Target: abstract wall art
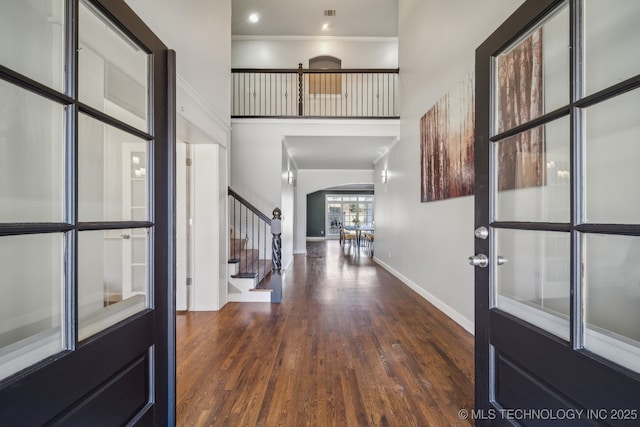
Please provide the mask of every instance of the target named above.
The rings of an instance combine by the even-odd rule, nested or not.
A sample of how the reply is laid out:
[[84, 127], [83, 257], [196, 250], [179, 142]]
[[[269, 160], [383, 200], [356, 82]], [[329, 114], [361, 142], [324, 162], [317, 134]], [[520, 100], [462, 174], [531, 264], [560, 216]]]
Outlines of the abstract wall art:
[[421, 202], [428, 202], [470, 195], [474, 194], [474, 136], [475, 114], [474, 89], [474, 75], [471, 71], [457, 85], [446, 93], [420, 120], [421, 174]]

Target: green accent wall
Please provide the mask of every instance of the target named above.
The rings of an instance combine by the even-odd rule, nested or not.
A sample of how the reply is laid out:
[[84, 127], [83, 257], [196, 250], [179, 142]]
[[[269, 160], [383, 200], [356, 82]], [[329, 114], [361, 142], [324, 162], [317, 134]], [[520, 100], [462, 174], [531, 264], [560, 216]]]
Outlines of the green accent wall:
[[374, 195], [374, 190], [362, 191], [338, 191], [334, 190], [330, 191], [322, 190], [307, 195], [307, 222], [306, 237], [325, 237], [325, 197], [327, 194], [332, 195], [341, 195], [345, 194], [352, 195]]

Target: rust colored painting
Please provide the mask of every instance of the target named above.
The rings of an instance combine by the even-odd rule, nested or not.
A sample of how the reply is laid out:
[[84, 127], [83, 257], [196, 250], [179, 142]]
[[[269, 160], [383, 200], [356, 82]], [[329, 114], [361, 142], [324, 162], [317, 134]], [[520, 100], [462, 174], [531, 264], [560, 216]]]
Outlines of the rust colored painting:
[[[511, 50], [497, 57], [497, 129], [499, 134], [543, 115], [542, 29], [538, 29]], [[537, 127], [498, 142], [498, 190], [501, 191], [525, 187], [542, 186], [544, 181], [544, 140], [542, 127]]]
[[470, 195], [474, 194], [474, 135], [475, 113], [474, 90], [474, 75], [472, 71], [441, 99], [420, 119], [421, 157], [421, 202], [427, 202]]

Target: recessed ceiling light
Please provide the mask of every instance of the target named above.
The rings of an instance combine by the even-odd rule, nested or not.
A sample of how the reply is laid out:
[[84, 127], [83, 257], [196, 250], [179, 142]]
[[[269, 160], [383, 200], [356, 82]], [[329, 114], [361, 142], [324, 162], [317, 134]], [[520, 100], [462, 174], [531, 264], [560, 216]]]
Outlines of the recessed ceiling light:
[[254, 13], [249, 16], [249, 21], [253, 23], [257, 23], [259, 20], [259, 15], [256, 13]]
[[322, 30], [326, 30], [325, 31], [329, 29], [329, 25], [328, 23], [324, 23], [322, 27]]

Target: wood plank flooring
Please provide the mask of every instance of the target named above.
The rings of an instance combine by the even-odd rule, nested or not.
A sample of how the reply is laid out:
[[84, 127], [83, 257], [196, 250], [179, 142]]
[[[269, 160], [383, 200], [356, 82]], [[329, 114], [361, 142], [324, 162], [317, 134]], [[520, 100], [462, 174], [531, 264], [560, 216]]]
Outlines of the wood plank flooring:
[[364, 252], [360, 256], [341, 248], [337, 241], [308, 242], [307, 255], [296, 255], [292, 269], [287, 274], [282, 304], [256, 303], [229, 303], [219, 312], [193, 312], [177, 314], [177, 414], [179, 426], [420, 426], [469, 426], [471, 421], [458, 418], [459, 410], [473, 408], [473, 337], [418, 295], [372, 261]]

